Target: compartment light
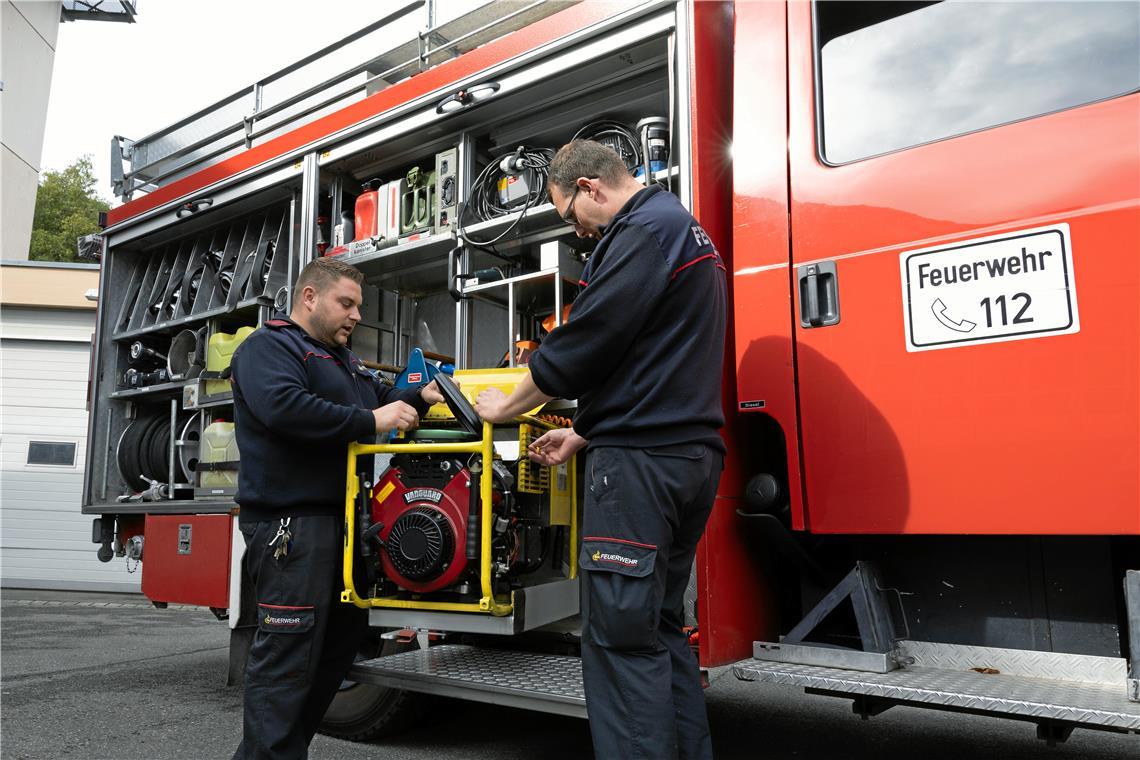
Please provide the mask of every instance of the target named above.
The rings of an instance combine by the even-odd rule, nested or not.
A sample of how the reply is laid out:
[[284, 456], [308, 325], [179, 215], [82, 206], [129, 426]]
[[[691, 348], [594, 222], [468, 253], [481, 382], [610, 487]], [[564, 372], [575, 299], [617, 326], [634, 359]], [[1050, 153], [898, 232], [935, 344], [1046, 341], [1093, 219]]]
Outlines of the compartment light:
[[440, 102], [436, 107], [437, 114], [446, 114], [456, 112], [475, 103], [488, 99], [497, 93], [500, 88], [500, 84], [496, 82], [487, 82], [457, 91]]

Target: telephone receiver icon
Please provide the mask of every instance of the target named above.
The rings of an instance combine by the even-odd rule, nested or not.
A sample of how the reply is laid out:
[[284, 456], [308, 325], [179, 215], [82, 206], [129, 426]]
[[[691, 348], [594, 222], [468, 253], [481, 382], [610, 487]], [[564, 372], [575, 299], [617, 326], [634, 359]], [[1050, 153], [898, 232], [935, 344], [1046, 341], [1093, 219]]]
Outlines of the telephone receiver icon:
[[946, 327], [957, 332], [967, 333], [972, 331], [976, 327], [976, 323], [964, 319], [960, 320], [955, 320], [947, 314], [947, 307], [940, 298], [934, 301], [931, 306], [931, 310], [937, 320]]

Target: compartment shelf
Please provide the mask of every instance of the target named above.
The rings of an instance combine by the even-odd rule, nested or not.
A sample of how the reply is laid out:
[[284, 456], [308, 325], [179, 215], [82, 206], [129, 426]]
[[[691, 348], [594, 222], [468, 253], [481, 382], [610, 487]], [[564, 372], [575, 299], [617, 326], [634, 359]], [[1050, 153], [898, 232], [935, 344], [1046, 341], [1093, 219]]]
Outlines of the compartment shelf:
[[[569, 234], [574, 230], [561, 219], [552, 203], [548, 202], [526, 209], [525, 218], [516, 229], [516, 235], [502, 243], [524, 240], [529, 236], [561, 227]], [[464, 232], [480, 239], [492, 239], [501, 234], [525, 213], [520, 211], [464, 227]]]
[[[516, 229], [516, 234], [496, 246], [523, 245], [574, 235], [574, 228], [566, 223], [560, 216], [552, 203], [548, 202], [527, 209], [525, 217]], [[522, 215], [522, 210], [510, 214], [474, 224], [465, 226], [464, 232], [481, 240], [492, 239], [506, 230]], [[679, 176], [680, 172], [678, 165], [667, 170], [663, 169], [654, 174], [654, 180], [658, 181]]]
[[[554, 311], [554, 281], [560, 274], [559, 268], [550, 268], [513, 277], [463, 288], [463, 294], [506, 308], [510, 300], [508, 292], [513, 285], [515, 306], [533, 306], [537, 312]], [[564, 293], [566, 288], [575, 287], [577, 282], [562, 274]], [[564, 295], [563, 300], [564, 305], [567, 301]]]
[[[413, 241], [392, 246], [338, 254], [341, 260], [360, 269], [372, 284], [411, 294], [425, 294], [444, 291], [447, 285], [445, 274], [448, 252], [462, 243], [453, 231], [426, 236]], [[507, 250], [557, 239], [568, 239], [576, 248], [589, 247], [593, 241], [578, 241], [573, 228], [563, 221], [552, 203], [547, 202], [529, 209], [511, 237], [494, 245], [498, 248]], [[492, 239], [513, 225], [524, 212], [520, 211], [465, 227], [465, 232], [479, 239]], [[475, 269], [500, 263], [488, 254], [472, 248]], [[679, 176], [679, 168], [675, 166], [668, 170], [662, 170], [654, 175], [656, 180]]]
[[229, 390], [210, 395], [204, 394], [204, 389], [209, 380], [202, 381], [199, 377], [186, 384], [183, 393], [182, 404], [184, 409], [191, 411], [232, 405], [234, 401], [233, 391]]
[[188, 384], [198, 380], [190, 379], [157, 384], [138, 388], [117, 390], [110, 395], [110, 399], [121, 400], [126, 400], [144, 397], [159, 397], [165, 395], [177, 395], [182, 393], [182, 389]]
[[234, 401], [234, 397], [232, 391], [211, 396], [199, 396], [197, 400], [192, 404], [184, 404], [184, 408], [188, 410], [199, 410], [233, 405]]
[[118, 342], [130, 341], [144, 336], [173, 331], [195, 323], [201, 323], [210, 318], [228, 315], [238, 315], [255, 310], [255, 307], [272, 305], [272, 299], [264, 296], [257, 296], [238, 303], [232, 309], [225, 305], [203, 312], [162, 322], [151, 326], [124, 331], [114, 335], [112, 339]]
[[185, 499], [158, 501], [104, 501], [82, 506], [82, 514], [226, 514], [236, 514], [237, 504], [232, 498], [215, 500], [199, 499]]
[[450, 231], [427, 236], [407, 243], [355, 253], [346, 253], [339, 256], [341, 260], [360, 269], [369, 281], [391, 289], [410, 292], [430, 292], [444, 290], [446, 286], [446, 278], [440, 271], [446, 268], [448, 252], [458, 244], [455, 236]]
[[182, 395], [182, 407], [187, 411], [195, 411], [201, 409], [232, 405], [234, 400], [233, 391], [228, 391], [208, 396], [196, 393], [196, 387], [201, 381], [198, 377], [186, 379], [133, 389], [123, 389], [113, 392], [109, 398], [117, 400], [128, 400], [141, 397], [169, 395]]
[[[401, 245], [353, 254], [342, 254], [338, 257], [361, 270], [370, 284], [411, 295], [426, 295], [445, 291], [447, 286], [446, 270], [448, 253], [461, 243], [451, 232], [442, 233]], [[473, 270], [502, 264], [503, 260], [478, 249], [470, 248]], [[499, 247], [517, 246], [521, 244], [513, 239], [502, 243]], [[574, 230], [569, 229], [549, 237], [560, 237], [568, 233], [572, 235]], [[527, 242], [535, 242], [533, 236]]]
[[112, 299], [123, 303], [111, 328], [113, 341], [130, 340], [142, 335], [170, 333], [182, 326], [259, 304], [270, 304], [286, 282], [291, 259], [295, 260], [290, 222], [292, 212], [285, 204], [275, 204], [263, 210], [195, 232], [153, 249], [148, 253], [124, 252], [129, 258], [114, 259]]

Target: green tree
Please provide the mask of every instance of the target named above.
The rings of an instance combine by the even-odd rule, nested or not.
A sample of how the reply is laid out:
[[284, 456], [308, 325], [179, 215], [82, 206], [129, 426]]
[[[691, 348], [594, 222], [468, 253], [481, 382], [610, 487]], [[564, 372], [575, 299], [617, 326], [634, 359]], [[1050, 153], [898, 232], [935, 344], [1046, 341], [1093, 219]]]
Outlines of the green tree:
[[61, 171], [46, 171], [41, 174], [36, 200], [29, 256], [30, 260], [72, 262], [78, 261], [76, 243], [78, 237], [98, 231], [98, 214], [109, 209], [109, 204], [101, 198], [95, 190], [96, 181], [91, 155], [84, 155]]

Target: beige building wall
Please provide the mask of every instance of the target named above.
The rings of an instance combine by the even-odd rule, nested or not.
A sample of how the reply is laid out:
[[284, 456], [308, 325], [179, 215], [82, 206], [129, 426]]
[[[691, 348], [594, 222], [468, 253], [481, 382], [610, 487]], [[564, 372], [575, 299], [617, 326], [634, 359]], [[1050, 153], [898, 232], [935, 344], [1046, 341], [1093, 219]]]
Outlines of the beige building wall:
[[[0, 265], [0, 308], [21, 307], [57, 308], [95, 310], [96, 303], [84, 297], [88, 290], [98, 290], [99, 266], [91, 264], [66, 264], [42, 262], [21, 265], [17, 262], [3, 261]], [[0, 320], [4, 316], [0, 310]]]
[[44, 137], [45, 125], [61, 8], [59, 2], [30, 2], [26, 0], [0, 0], [0, 144], [0, 260], [27, 260]]

